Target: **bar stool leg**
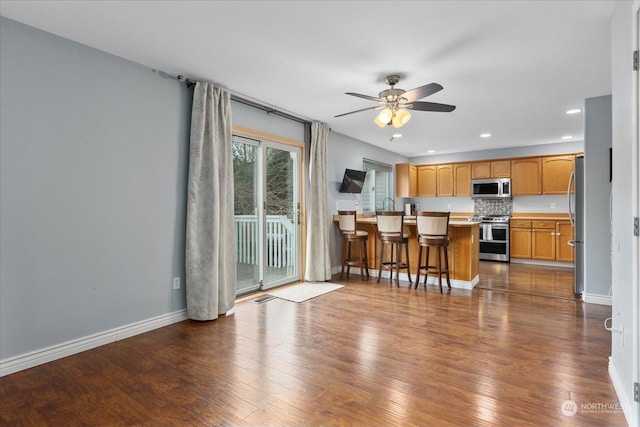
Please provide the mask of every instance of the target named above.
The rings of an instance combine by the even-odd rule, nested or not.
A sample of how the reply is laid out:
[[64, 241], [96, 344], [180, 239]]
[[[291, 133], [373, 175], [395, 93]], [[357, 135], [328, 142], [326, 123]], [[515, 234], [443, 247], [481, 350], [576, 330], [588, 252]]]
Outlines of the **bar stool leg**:
[[361, 278], [365, 277], [364, 276], [363, 265], [363, 260], [362, 245], [363, 241], [361, 238], [359, 241], [360, 245], [359, 246], [359, 256], [360, 274]]
[[344, 278], [343, 277], [345, 264], [345, 250], [346, 250], [345, 246], [345, 242], [344, 238], [341, 238], [341, 252], [342, 262], [340, 279]]
[[394, 253], [396, 248], [395, 243], [391, 243], [391, 261], [389, 265], [389, 283], [393, 283], [393, 268], [394, 264], [393, 259], [393, 255]]
[[411, 287], [412, 281], [410, 269], [409, 254], [409, 248], [408, 239], [404, 244], [405, 248], [406, 260], [407, 269], [406, 267], [408, 277], [409, 285], [410, 283], [409, 288]]
[[430, 259], [430, 248], [428, 245], [426, 248], [426, 262], [425, 275], [423, 284], [426, 286], [428, 278], [429, 270], [430, 266], [429, 261], [430, 263], [429, 257]]
[[440, 290], [441, 293], [443, 293], [442, 286], [442, 277], [441, 258], [441, 249], [439, 246], [437, 249], [437, 258], [438, 258], [437, 262], [438, 274], [438, 278]]
[[[349, 261], [352, 257], [352, 242], [350, 239], [347, 244], [348, 245], [347, 258]], [[347, 266], [347, 278], [348, 278], [350, 273], [350, 269], [351, 265], [349, 263]]]
[[450, 275], [449, 272], [449, 264], [447, 247], [443, 247], [445, 258], [446, 277], [447, 283], [450, 289], [451, 289]]
[[416, 280], [414, 289], [417, 289], [419, 282], [422, 263], [423, 246], [419, 244], [418, 261], [417, 266], [418, 266], [416, 274]]
[[397, 243], [396, 246], [396, 265], [395, 263], [396, 271], [396, 282], [399, 288], [399, 276], [401, 260], [401, 243]]
[[379, 271], [378, 274], [377, 283], [380, 283], [382, 273], [383, 269], [383, 260], [385, 244], [384, 242], [381, 242], [380, 249]]
[[361, 243], [361, 265], [363, 265], [366, 273], [366, 280], [370, 279], [369, 270], [368, 260], [367, 245], [367, 240], [362, 238]]

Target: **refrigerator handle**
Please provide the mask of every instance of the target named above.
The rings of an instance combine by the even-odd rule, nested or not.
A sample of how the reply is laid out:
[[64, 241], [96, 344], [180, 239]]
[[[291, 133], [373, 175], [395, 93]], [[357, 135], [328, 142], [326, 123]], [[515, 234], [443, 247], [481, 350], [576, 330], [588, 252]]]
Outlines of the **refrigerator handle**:
[[[574, 209], [571, 203], [571, 187], [575, 180], [575, 170], [571, 173], [570, 177], [567, 190], [567, 201], [569, 213], [569, 217], [571, 225], [573, 230], [575, 230]], [[575, 247], [575, 239], [571, 239], [566, 243], [571, 247]], [[575, 236], [575, 231], [573, 233]]]
[[567, 190], [567, 200], [569, 212], [569, 217], [571, 225], [575, 228], [574, 210], [571, 203], [571, 188], [575, 180], [575, 170], [571, 173], [570, 177]]

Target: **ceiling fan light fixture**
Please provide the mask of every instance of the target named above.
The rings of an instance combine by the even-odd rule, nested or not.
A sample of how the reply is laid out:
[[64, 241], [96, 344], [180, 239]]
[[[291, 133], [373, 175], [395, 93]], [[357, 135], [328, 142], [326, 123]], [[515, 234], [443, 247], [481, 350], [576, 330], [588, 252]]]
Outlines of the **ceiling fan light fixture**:
[[374, 121], [379, 127], [383, 128], [385, 127], [391, 122], [393, 114], [390, 108], [385, 108], [378, 114]]
[[392, 124], [395, 128], [399, 128], [406, 124], [410, 119], [411, 115], [408, 110], [400, 109], [394, 115], [392, 119]]

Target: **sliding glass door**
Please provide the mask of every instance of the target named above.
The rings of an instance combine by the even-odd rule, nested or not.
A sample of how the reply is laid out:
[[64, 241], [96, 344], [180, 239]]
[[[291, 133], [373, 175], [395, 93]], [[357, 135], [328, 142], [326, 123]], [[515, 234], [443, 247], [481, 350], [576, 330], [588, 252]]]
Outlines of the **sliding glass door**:
[[237, 296], [262, 289], [267, 289], [300, 279], [300, 176], [301, 148], [276, 142], [234, 136], [233, 153], [234, 159], [235, 195], [235, 230], [237, 255], [236, 262], [238, 279], [236, 289]]

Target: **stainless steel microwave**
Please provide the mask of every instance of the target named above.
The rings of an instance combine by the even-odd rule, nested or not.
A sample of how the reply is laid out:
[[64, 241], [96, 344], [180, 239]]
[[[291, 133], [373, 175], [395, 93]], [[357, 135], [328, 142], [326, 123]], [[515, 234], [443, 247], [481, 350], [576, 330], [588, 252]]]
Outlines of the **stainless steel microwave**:
[[511, 197], [511, 182], [510, 178], [496, 178], [494, 179], [475, 179], [471, 181], [471, 193], [473, 198], [507, 198]]

